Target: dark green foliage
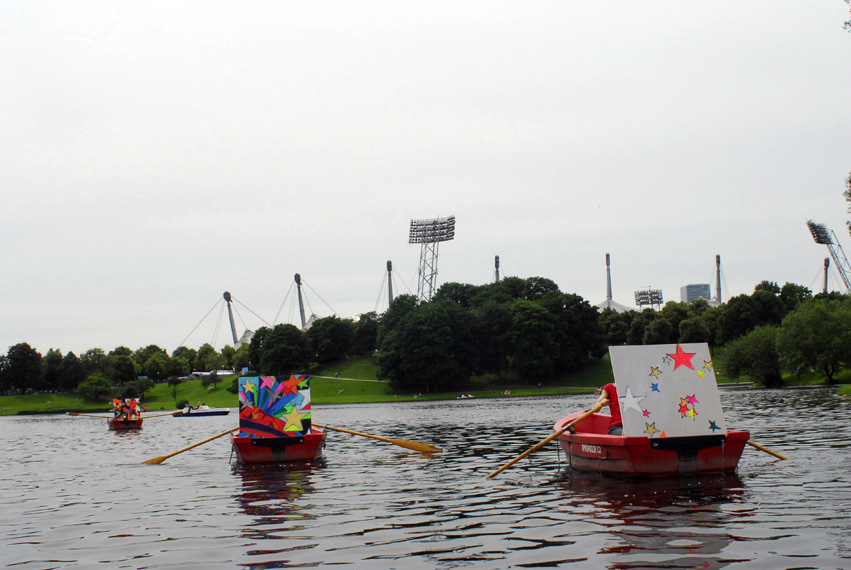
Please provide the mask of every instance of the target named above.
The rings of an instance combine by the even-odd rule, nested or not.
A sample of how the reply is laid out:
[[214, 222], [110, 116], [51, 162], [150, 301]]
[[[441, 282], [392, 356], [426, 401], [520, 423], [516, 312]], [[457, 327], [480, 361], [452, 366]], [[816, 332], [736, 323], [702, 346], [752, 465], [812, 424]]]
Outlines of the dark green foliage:
[[316, 319], [305, 334], [310, 349], [316, 362], [325, 363], [346, 358], [352, 346], [355, 324], [350, 320], [343, 320], [335, 316]]
[[742, 376], [748, 376], [767, 387], [778, 387], [783, 385], [779, 355], [777, 349], [777, 341], [780, 330], [777, 326], [761, 326], [756, 327], [753, 331], [729, 343], [723, 352], [722, 367], [725, 375], [734, 378]]
[[842, 367], [851, 365], [851, 299], [836, 300], [825, 298], [801, 303], [796, 310], [787, 315], [783, 322], [778, 341], [778, 347], [784, 366], [793, 371], [801, 371], [807, 369], [813, 369], [824, 373], [829, 383], [834, 383], [834, 376]]
[[116, 383], [120, 385], [136, 379], [138, 375], [137, 365], [130, 355], [120, 355], [110, 357], [111, 365], [111, 379]]
[[30, 391], [38, 391], [42, 385], [43, 371], [41, 354], [27, 343], [19, 343], [9, 348], [6, 357], [5, 365], [1, 371], [4, 378], [3, 383], [9, 389], [23, 393]]
[[351, 354], [354, 356], [370, 356], [377, 350], [377, 343], [379, 320], [377, 313], [373, 312], [362, 313], [355, 326], [352, 341]]
[[88, 400], [96, 401], [99, 400], [112, 399], [113, 388], [110, 381], [100, 373], [95, 373], [88, 376], [77, 388], [78, 393]]
[[259, 370], [262, 375], [287, 376], [305, 370], [310, 362], [310, 352], [306, 338], [303, 332], [292, 324], [278, 324], [265, 335], [265, 339], [260, 356], [260, 365]]

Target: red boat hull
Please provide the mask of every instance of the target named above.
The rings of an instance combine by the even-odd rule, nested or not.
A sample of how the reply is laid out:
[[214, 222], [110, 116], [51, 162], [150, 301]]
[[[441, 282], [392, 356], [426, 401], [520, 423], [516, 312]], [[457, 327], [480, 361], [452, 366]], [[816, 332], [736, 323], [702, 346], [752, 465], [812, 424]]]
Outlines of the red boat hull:
[[[650, 438], [645, 436], [627, 437], [606, 435], [610, 416], [601, 414], [595, 414], [573, 427], [576, 433], [565, 432], [558, 437], [559, 443], [567, 454], [572, 467], [578, 470], [610, 473], [629, 476], [653, 477], [730, 472], [735, 471], [745, 445], [750, 435], [748, 431], [728, 431], [726, 435], [679, 438]], [[582, 414], [577, 413], [555, 422], [554, 430], [558, 431]]]
[[143, 419], [141, 418], [133, 420], [122, 420], [114, 418], [108, 418], [108, 429], [112, 431], [117, 430], [135, 429], [139, 429], [142, 427]]
[[313, 428], [311, 433], [297, 437], [256, 437], [258, 438], [232, 436], [232, 445], [239, 462], [251, 464], [295, 462], [311, 462], [321, 457], [326, 438], [326, 432]]

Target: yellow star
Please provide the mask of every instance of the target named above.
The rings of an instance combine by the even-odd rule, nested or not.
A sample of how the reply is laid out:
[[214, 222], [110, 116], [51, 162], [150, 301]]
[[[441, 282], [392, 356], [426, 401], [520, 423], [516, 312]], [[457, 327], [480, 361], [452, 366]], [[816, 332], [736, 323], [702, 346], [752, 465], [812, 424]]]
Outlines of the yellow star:
[[704, 367], [709, 370], [713, 369], [713, 365], [711, 361], [704, 361]]
[[284, 431], [303, 431], [302, 420], [308, 413], [299, 413], [295, 406], [291, 411], [280, 417], [286, 420]]
[[255, 394], [256, 396], [256, 384], [252, 383], [251, 380], [247, 380], [245, 384], [245, 388], [244, 391], [247, 392], [251, 392]]
[[661, 431], [655, 428], [655, 422], [649, 424], [645, 424], [647, 429], [643, 431], [645, 432], [643, 433], [648, 433], [651, 438], [655, 433]]
[[698, 369], [697, 374], [701, 379], [705, 379], [705, 374], [703, 370], [699, 370]]
[[661, 373], [661, 372], [658, 367], [655, 367], [651, 366], [651, 369], [650, 376], [658, 377]]

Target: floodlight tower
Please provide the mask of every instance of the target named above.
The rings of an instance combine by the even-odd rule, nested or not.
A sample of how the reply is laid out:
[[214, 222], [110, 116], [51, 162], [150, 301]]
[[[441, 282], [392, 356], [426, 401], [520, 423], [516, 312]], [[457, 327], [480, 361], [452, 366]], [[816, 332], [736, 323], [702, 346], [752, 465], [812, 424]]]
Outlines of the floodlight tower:
[[223, 294], [224, 301], [226, 301], [231, 329], [234, 346], [237, 347], [238, 341], [231, 304], [232, 300], [231, 294], [226, 290]]
[[842, 248], [838, 241], [834, 232], [822, 224], [815, 223], [811, 220], [808, 220], [807, 225], [816, 243], [826, 245], [837, 267], [846, 289], [846, 294], [851, 294], [851, 279], [848, 275], [851, 274], [851, 268]]
[[636, 304], [642, 309], [646, 306], [650, 306], [650, 307], [658, 310], [661, 306], [663, 301], [662, 291], [658, 289], [651, 289], [649, 285], [647, 290], [639, 290], [634, 292]]
[[421, 243], [420, 261], [418, 273], [418, 288], [417, 297], [421, 302], [430, 300], [434, 292], [437, 273], [438, 249], [440, 242], [449, 241], [454, 238], [455, 224], [455, 216], [450, 216], [444, 218], [411, 220], [409, 234], [409, 243], [414, 244]]

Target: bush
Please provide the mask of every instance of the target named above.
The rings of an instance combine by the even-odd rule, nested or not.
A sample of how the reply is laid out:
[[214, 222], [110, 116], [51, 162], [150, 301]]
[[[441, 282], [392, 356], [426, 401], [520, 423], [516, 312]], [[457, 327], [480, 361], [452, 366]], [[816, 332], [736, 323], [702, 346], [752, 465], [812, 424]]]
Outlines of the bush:
[[113, 389], [111, 383], [100, 373], [95, 373], [90, 375], [82, 382], [78, 385], [77, 392], [82, 395], [84, 399], [91, 400], [107, 400], [112, 398]]
[[226, 389], [228, 390], [227, 391], [233, 394], [238, 394], [239, 392], [239, 381], [238, 377], [234, 377], [232, 381], [232, 385]]
[[188, 400], [184, 399], [182, 399], [176, 403], [176, 409], [182, 409], [188, 406]]

